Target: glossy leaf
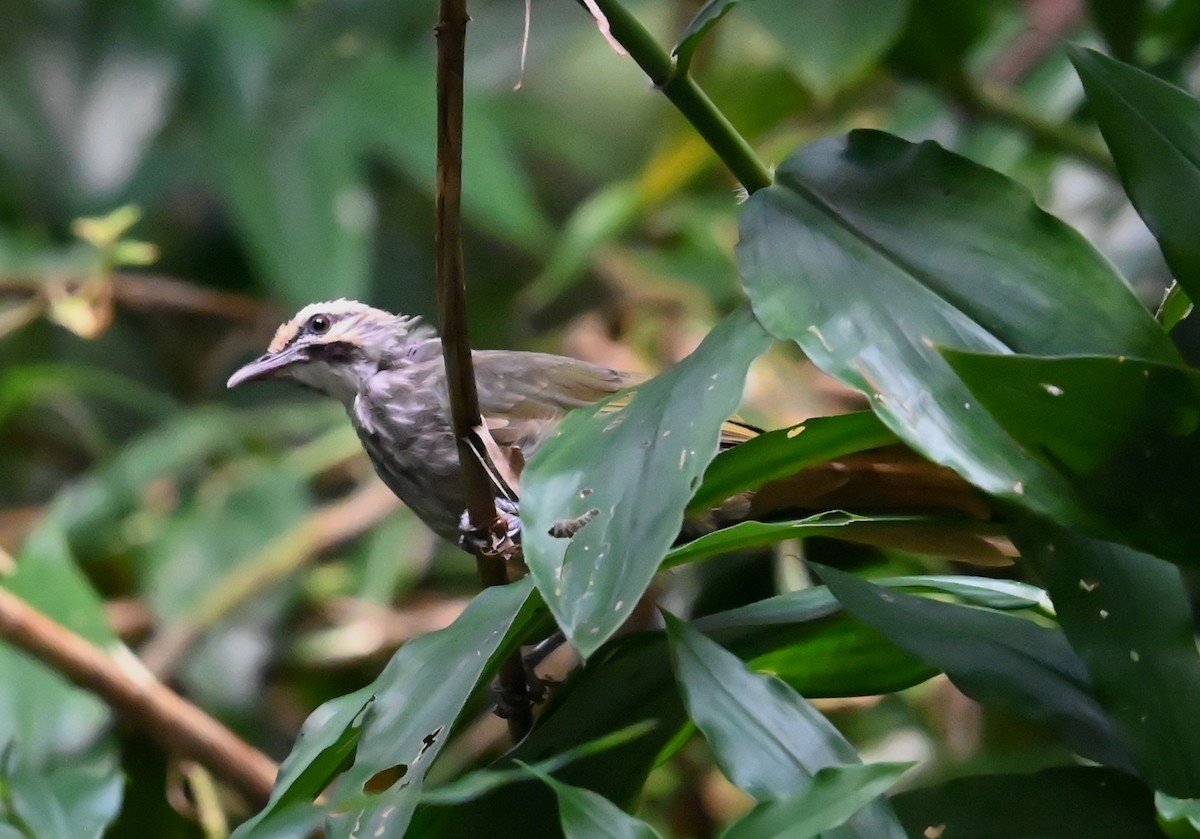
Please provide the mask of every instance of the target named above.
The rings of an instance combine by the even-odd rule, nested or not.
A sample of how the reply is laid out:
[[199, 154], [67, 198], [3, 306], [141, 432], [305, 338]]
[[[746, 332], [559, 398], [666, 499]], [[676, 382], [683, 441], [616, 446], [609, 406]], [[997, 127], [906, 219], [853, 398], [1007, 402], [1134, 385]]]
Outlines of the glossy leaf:
[[1200, 834], [1200, 799], [1178, 799], [1157, 791], [1154, 796], [1155, 809], [1159, 817], [1159, 822], [1170, 839], [1193, 839]]
[[1156, 313], [1156, 317], [1162, 325], [1165, 331], [1170, 332], [1191, 314], [1193, 310], [1193, 303], [1177, 280], [1173, 280]]
[[938, 785], [899, 793], [890, 800], [911, 837], [945, 836], [983, 839], [1163, 839], [1156, 824], [1151, 792], [1137, 778], [1109, 768], [1071, 766], [1049, 768], [1033, 774], [993, 774], [969, 776]]
[[877, 763], [868, 765], [846, 765], [821, 769], [814, 776], [808, 787], [790, 797], [761, 804], [721, 833], [721, 839], [773, 839], [784, 836], [794, 839], [810, 839], [821, 836], [845, 835], [845, 831], [836, 831], [864, 807], [887, 791], [913, 763]]
[[1091, 511], [1074, 502], [1062, 480], [1019, 448], [978, 403], [940, 355], [939, 347], [985, 352], [1125, 354], [1174, 364], [1179, 358], [1166, 335], [1104, 258], [1074, 231], [1036, 207], [1029, 195], [1005, 178], [929, 143], [914, 145], [878, 131], [853, 131], [847, 138], [816, 141], [795, 154], [778, 169], [775, 185], [752, 195], [742, 216], [738, 261], [755, 313], [772, 334], [797, 341], [818, 366], [869, 395], [876, 413], [902, 439], [937, 463], [949, 466], [986, 491], [1069, 521], [1098, 526]]
[[[533, 577], [563, 631], [585, 657], [595, 651], [631, 614], [681, 527], [685, 507], [717, 449], [720, 426], [739, 404], [747, 367], [769, 345], [769, 338], [745, 307], [719, 324], [692, 355], [664, 374], [636, 388], [629, 404], [614, 412], [605, 405], [572, 413], [532, 458], [522, 477], [522, 509], [525, 557]], [[551, 537], [551, 528], [561, 521], [588, 521], [572, 538]]]
[[[314, 712], [309, 737], [296, 745], [297, 758], [286, 761], [280, 784], [264, 814], [238, 832], [239, 839], [275, 836], [275, 824], [290, 821], [294, 809], [305, 810], [304, 800], [315, 790], [329, 789], [328, 834], [346, 835], [356, 823], [379, 839], [403, 836], [419, 799], [425, 774], [441, 750], [464, 705], [500, 656], [518, 644], [534, 613], [530, 603], [531, 585], [529, 580], [481, 592], [450, 627], [420, 637], [402, 646], [371, 686]], [[365, 787], [377, 774], [394, 771], [399, 777], [385, 792], [367, 793]], [[316, 824], [300, 820], [298, 836], [307, 836]]]
[[1040, 625], [1020, 617], [889, 591], [836, 569], [814, 565], [816, 571], [845, 608], [906, 651], [945, 672], [964, 693], [981, 702], [1005, 706], [1026, 717], [1050, 725], [1078, 754], [1120, 768], [1132, 768], [1111, 721], [1094, 697], [1087, 670], [1076, 655], [1061, 630]]
[[626, 813], [611, 802], [594, 792], [562, 783], [546, 773], [533, 767], [526, 768], [551, 788], [557, 798], [563, 833], [566, 839], [661, 839], [660, 835], [650, 825]]
[[[0, 646], [0, 743], [7, 744], [0, 765], [0, 789], [8, 791], [0, 808], [0, 824], [24, 825], [38, 836], [70, 835], [99, 838], [121, 809], [123, 790], [114, 740], [106, 733], [113, 716], [101, 699], [70, 684], [64, 676], [5, 643]], [[29, 536], [18, 560], [16, 571], [0, 580], [5, 589], [92, 642], [108, 649], [118, 644], [107, 625], [101, 601], [73, 563], [63, 534], [52, 525], [41, 528]]]
[[310, 714], [282, 764], [269, 800], [265, 808], [238, 828], [234, 837], [258, 837], [274, 835], [278, 825], [289, 823], [293, 815], [304, 826], [298, 829], [304, 836], [316, 823], [320, 815], [318, 809], [308, 807], [339, 773], [347, 767], [354, 756], [360, 734], [363, 714], [375, 698], [370, 685], [361, 689], [326, 702]]
[[775, 522], [745, 522], [715, 531], [671, 550], [664, 561], [665, 568], [699, 561], [728, 552], [763, 547], [791, 538], [824, 537], [990, 564], [1011, 564], [1012, 556], [996, 546], [994, 539], [1002, 533], [995, 525], [970, 522], [950, 522], [915, 517], [871, 518], [836, 511], [799, 520]]
[[1186, 92], [1140, 70], [1090, 50], [1073, 50], [1070, 56], [1082, 80], [1092, 112], [1111, 151], [1126, 192], [1147, 225], [1155, 235], [1178, 282], [1193, 300], [1200, 296], [1200, 249], [1191, 216], [1200, 197], [1200, 102]]
[[1097, 698], [1117, 723], [1135, 766], [1148, 784], [1177, 798], [1200, 798], [1200, 729], [1193, 712], [1200, 700], [1200, 658], [1194, 642], [1192, 609], [1178, 568], [1156, 558], [1113, 544], [1087, 539], [1061, 527], [1031, 518], [1022, 519], [1013, 535], [1020, 549], [1047, 585], [1065, 632], [1090, 672]]
[[1200, 559], [1200, 525], [1191, 496], [1200, 480], [1200, 375], [1188, 369], [1119, 358], [1045, 358], [947, 353], [946, 357], [978, 401], [1025, 450], [1059, 474], [1074, 493], [1105, 524], [1098, 533], [1186, 564]]
[[897, 438], [871, 412], [857, 412], [843, 415], [810, 419], [789, 428], [770, 431], [720, 453], [705, 471], [703, 481], [688, 507], [693, 511], [705, 511], [740, 492], [758, 487], [772, 480], [789, 476], [801, 470], [842, 456], [895, 443]]
[[[800, 791], [811, 789], [816, 772], [829, 767], [860, 764], [857, 752], [820, 712], [779, 679], [754, 673], [738, 658], [675, 617], [664, 614], [674, 669], [689, 716], [708, 740], [718, 764], [731, 781], [761, 801], [791, 797]], [[879, 838], [904, 835], [886, 803], [861, 801], [846, 816], [859, 812], [843, 826], [829, 836]]]

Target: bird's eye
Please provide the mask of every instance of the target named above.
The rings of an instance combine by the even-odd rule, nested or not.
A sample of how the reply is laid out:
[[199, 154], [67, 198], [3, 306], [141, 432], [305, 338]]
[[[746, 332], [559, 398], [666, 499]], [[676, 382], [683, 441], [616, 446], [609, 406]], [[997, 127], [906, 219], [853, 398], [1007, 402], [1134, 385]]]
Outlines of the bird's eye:
[[322, 314], [311, 316], [306, 325], [307, 331], [318, 335], [326, 333], [329, 329], [331, 325], [331, 321], [329, 317]]

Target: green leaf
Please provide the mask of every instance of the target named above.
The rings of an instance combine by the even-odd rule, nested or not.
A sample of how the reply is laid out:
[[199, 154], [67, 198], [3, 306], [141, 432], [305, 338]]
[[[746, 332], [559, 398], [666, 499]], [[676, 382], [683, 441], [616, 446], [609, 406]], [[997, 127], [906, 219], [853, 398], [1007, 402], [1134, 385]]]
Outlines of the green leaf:
[[1160, 823], [1167, 834], [1174, 839], [1193, 838], [1200, 835], [1200, 799], [1178, 799], [1160, 792], [1154, 794], [1154, 802]]
[[1132, 768], [1111, 721], [1094, 698], [1087, 670], [1072, 649], [1062, 631], [1037, 624], [1021, 617], [890, 591], [834, 569], [813, 564], [816, 571], [845, 608], [906, 651], [945, 672], [964, 693], [978, 701], [1008, 707], [1023, 716], [1050, 725], [1075, 751], [1091, 759], [1120, 768]]
[[661, 839], [660, 835], [650, 825], [626, 813], [607, 799], [589, 790], [571, 786], [557, 780], [545, 772], [531, 766], [525, 766], [527, 770], [551, 787], [557, 797], [563, 833], [566, 839]]
[[[525, 581], [489, 589], [478, 595], [451, 626], [410, 641], [399, 650], [372, 685], [317, 710], [305, 728], [311, 735], [295, 745], [296, 758], [285, 761], [279, 784], [265, 812], [236, 834], [239, 839], [276, 836], [276, 825], [291, 820], [313, 792], [328, 788], [328, 833], [343, 835], [356, 823], [366, 835], [383, 838], [403, 836], [420, 797], [424, 778], [467, 701], [501, 656], [519, 644], [535, 616], [531, 582]], [[366, 793], [365, 786], [377, 773], [394, 771], [401, 777], [384, 793]], [[297, 827], [300, 837], [310, 833], [320, 812], [313, 812], [308, 820], [301, 818]], [[352, 751], [354, 760], [340, 775]]]
[[1113, 544], [1087, 539], [1061, 527], [1026, 516], [1016, 523], [1013, 539], [1047, 586], [1066, 634], [1089, 670], [1097, 698], [1116, 722], [1140, 774], [1155, 788], [1179, 798], [1200, 797], [1200, 729], [1193, 710], [1200, 704], [1200, 663], [1193, 632], [1193, 615], [1180, 570], [1162, 560]]
[[530, 770], [548, 774], [555, 772], [577, 760], [618, 747], [645, 735], [655, 727], [652, 721], [645, 720], [572, 748], [552, 757], [532, 765], [523, 765], [512, 769], [492, 770], [477, 770], [422, 794], [422, 802], [445, 805], [462, 804], [476, 799], [484, 794], [526, 777]]
[[974, 839], [1157, 839], [1163, 838], [1155, 823], [1151, 792], [1137, 779], [1120, 771], [1097, 767], [1071, 766], [1049, 768], [1033, 774], [995, 774], [970, 776], [934, 786], [899, 793], [890, 800], [910, 836], [970, 837]]
[[777, 522], [744, 522], [712, 532], [671, 550], [664, 561], [665, 568], [698, 561], [733, 551], [767, 546], [788, 539], [818, 536], [967, 560], [1011, 562], [1010, 558], [990, 540], [1001, 534], [998, 526], [975, 522], [957, 522], [915, 517], [871, 518], [835, 511], [798, 520]]
[[897, 438], [873, 413], [864, 411], [836, 416], [815, 418], [788, 428], [767, 432], [723, 452], [716, 457], [705, 472], [703, 482], [688, 507], [691, 512], [706, 511], [740, 492], [756, 488], [772, 480], [787, 477], [803, 469], [854, 453], [895, 443]]
[[661, 839], [660, 834], [648, 824], [625, 812], [603, 797], [589, 790], [571, 786], [558, 781], [548, 774], [532, 766], [526, 766], [527, 771], [535, 775], [552, 789], [557, 797], [563, 834], [568, 839]]
[[[0, 743], [6, 751], [0, 765], [0, 789], [7, 789], [7, 800], [0, 804], [0, 824], [24, 825], [34, 836], [100, 837], [119, 812], [124, 787], [115, 741], [105, 732], [113, 720], [109, 708], [93, 695], [71, 685], [64, 676], [8, 645], [0, 645]], [[28, 537], [17, 563], [16, 572], [0, 580], [5, 589], [88, 640], [107, 649], [118, 644], [106, 622], [102, 602], [72, 561], [64, 535], [52, 524], [40, 528]]]
[[[685, 507], [717, 449], [720, 426], [738, 405], [748, 365], [767, 348], [770, 340], [746, 307], [720, 323], [693, 354], [670, 370], [634, 389], [631, 402], [615, 412], [606, 404], [572, 413], [533, 457], [522, 476], [522, 511], [525, 554], [532, 576], [563, 631], [584, 657], [589, 656], [623, 624], [647, 587], [682, 525]], [[550, 536], [551, 527], [564, 520], [584, 520], [591, 518], [570, 540]]]
[[1048, 468], [1055, 471], [1100, 524], [1089, 531], [1188, 564], [1200, 559], [1200, 520], [1196, 518], [1193, 494], [1200, 480], [1200, 375], [1192, 370], [1122, 358], [1041, 358], [1025, 356], [999, 356], [946, 352], [945, 357], [976, 398], [1008, 434]]
[[[820, 769], [861, 763], [853, 746], [807, 701], [779, 679], [754, 673], [738, 658], [669, 613], [664, 615], [675, 674], [689, 715], [711, 745], [717, 762], [728, 779], [760, 800], [781, 799], [812, 788], [813, 777]], [[840, 837], [871, 837], [904, 836], [885, 802], [862, 802], [845, 816], [863, 810], [833, 835]]]
[[115, 744], [106, 737], [97, 749], [88, 750], [101, 753], [76, 755], [69, 760], [36, 767], [22, 761], [17, 751], [10, 752], [6, 762], [15, 765], [0, 767], [0, 827], [17, 826], [20, 837], [71, 837], [75, 839], [101, 839], [121, 808], [125, 782]]
[[797, 152], [778, 169], [775, 185], [751, 195], [742, 217], [738, 261], [756, 316], [774, 336], [796, 340], [818, 367], [870, 395], [875, 412], [899, 437], [934, 461], [950, 467], [987, 492], [1022, 503], [1063, 520], [1097, 526], [1091, 511], [1080, 507], [1058, 477], [1019, 448], [977, 402], [941, 356], [937, 347], [996, 353], [1015, 352], [1046, 354], [1089, 353], [1136, 356], [1175, 364], [1179, 357], [1166, 335], [1108, 263], [1075, 231], [1038, 209], [1028, 194], [1007, 179], [929, 143], [914, 145], [880, 132], [855, 130], [848, 138], [818, 141]]
[[909, 11], [909, 0], [756, 0], [745, 8], [780, 42], [784, 50], [783, 63], [795, 71], [803, 83], [817, 98], [826, 100], [848, 85], [864, 77], [902, 34]]
[[296, 828], [305, 837], [311, 832], [321, 814], [317, 809], [308, 807], [339, 773], [347, 767], [355, 754], [365, 710], [375, 699], [371, 685], [324, 703], [309, 715], [288, 755], [282, 763], [268, 803], [260, 812], [241, 825], [233, 835], [239, 839], [274, 835], [279, 826], [295, 816], [301, 826]]
[[878, 763], [869, 765], [849, 765], [823, 768], [816, 773], [808, 787], [785, 799], [762, 803], [721, 833], [721, 839], [773, 839], [785, 836], [791, 839], [810, 839], [814, 837], [846, 834], [833, 832], [895, 784], [912, 763]]
[[1192, 313], [1193, 303], [1177, 280], [1173, 280], [1164, 297], [1156, 313], [1156, 317], [1162, 325], [1165, 332], [1170, 332]]
[[676, 73], [682, 75], [688, 72], [695, 52], [704, 38], [722, 17], [742, 0], [709, 0], [694, 16], [671, 52], [676, 60]]
[[1192, 220], [1200, 194], [1200, 103], [1188, 93], [1142, 71], [1090, 50], [1074, 49], [1070, 55], [1083, 83], [1091, 110], [1112, 153], [1125, 190], [1144, 221], [1157, 238], [1176, 279], [1193, 300], [1200, 296], [1200, 249]]

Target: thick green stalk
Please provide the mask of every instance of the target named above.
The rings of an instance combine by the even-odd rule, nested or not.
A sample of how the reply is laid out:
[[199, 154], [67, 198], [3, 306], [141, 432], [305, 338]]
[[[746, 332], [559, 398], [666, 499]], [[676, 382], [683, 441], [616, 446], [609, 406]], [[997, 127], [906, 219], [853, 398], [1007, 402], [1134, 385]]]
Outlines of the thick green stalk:
[[750, 146], [690, 75], [676, 72], [675, 62], [670, 55], [641, 24], [636, 18], [615, 0], [595, 0], [595, 4], [606, 17], [612, 37], [625, 49], [655, 85], [693, 126], [749, 193], [772, 184], [772, 175]]

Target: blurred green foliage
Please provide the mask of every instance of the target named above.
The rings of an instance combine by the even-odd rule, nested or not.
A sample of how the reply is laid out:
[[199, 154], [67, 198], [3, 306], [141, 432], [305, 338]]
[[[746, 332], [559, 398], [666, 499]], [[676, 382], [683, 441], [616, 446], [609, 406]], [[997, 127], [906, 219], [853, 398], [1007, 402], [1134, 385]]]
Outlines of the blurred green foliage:
[[[832, 542], [817, 527], [858, 521], [833, 517], [784, 523], [754, 545], [794, 535], [806, 544], [693, 564], [694, 549], [664, 581], [663, 604], [695, 625], [609, 639], [659, 566], [698, 479], [619, 486], [639, 514], [655, 502], [652, 540], [619, 516], [613, 531], [638, 539], [624, 564], [582, 567], [619, 605], [513, 589], [466, 603], [478, 587], [468, 558], [435, 540], [378, 486], [338, 408], [278, 388], [225, 395], [222, 381], [298, 305], [344, 295], [433, 317], [434, 2], [8, 0], [0, 43], [0, 562], [4, 587], [110, 650], [122, 639], [155, 672], [285, 765], [270, 808], [259, 815], [229, 794], [214, 804], [136, 729], [25, 655], [0, 646], [0, 836], [223, 836], [301, 836], [328, 813], [307, 804], [326, 788], [341, 802], [331, 836], [362, 815], [387, 836], [525, 835], [594, 836], [597, 822], [625, 835], [713, 836], [748, 811], [729, 836], [773, 835], [771, 825], [836, 799], [824, 836], [941, 835], [1153, 836], [1195, 835], [1194, 644], [1185, 578], [1164, 561], [1194, 563], [1195, 371], [1200, 345], [1187, 295], [1196, 293], [1197, 103], [1193, 96], [1200, 15], [1193, 1], [631, 0], [623, 5], [668, 47], [781, 179], [743, 204], [722, 162], [629, 60], [606, 43], [580, 3], [536, 0], [523, 70], [523, 4], [475, 0], [468, 40], [464, 211], [473, 339], [477, 345], [549, 349], [652, 372], [687, 355], [721, 316], [760, 322], [870, 401], [788, 352], [769, 353], [748, 376], [746, 415], [769, 427], [870, 406], [885, 424], [822, 437], [789, 456], [784, 439], [720, 456], [700, 494], [766, 477], [784, 455], [815, 463], [899, 440], [1006, 501], [1057, 520], [1017, 517], [1030, 563], [986, 573], [1041, 581], [1050, 592], [993, 578], [928, 576], [961, 569], [939, 557]], [[502, 726], [487, 713], [487, 684], [499, 654], [548, 631], [551, 611], [591, 656], [552, 697], [531, 736], [498, 764], [506, 784], [476, 772], [503, 752]], [[702, 440], [736, 398], [704, 405], [658, 381], [667, 418]], [[790, 731], [804, 771], [782, 780], [767, 758], [738, 747], [765, 727]], [[531, 549], [534, 578], [545, 590], [586, 541]], [[531, 469], [553, 476], [604, 453], [580, 435]], [[890, 806], [878, 798], [898, 772], [855, 766], [861, 758], [920, 762]], [[832, 571], [826, 589], [794, 556], [884, 577], [874, 587]], [[740, 380], [750, 349], [711, 368]], [[532, 502], [531, 520], [557, 521], [553, 497]], [[1163, 330], [1150, 315], [1177, 278]], [[1095, 359], [994, 358], [997, 350]], [[671, 463], [679, 454], [658, 450], [632, 461]], [[553, 789], [514, 761], [554, 772]], [[823, 698], [831, 726], [800, 695]], [[1078, 753], [1108, 768], [1071, 766]]]

